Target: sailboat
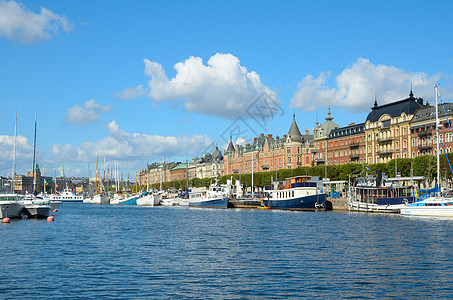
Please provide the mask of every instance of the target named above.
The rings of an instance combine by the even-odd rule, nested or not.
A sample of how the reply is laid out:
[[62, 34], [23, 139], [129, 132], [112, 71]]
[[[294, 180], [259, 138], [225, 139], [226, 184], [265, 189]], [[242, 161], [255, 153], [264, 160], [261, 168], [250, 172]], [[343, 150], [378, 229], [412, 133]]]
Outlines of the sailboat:
[[17, 130], [17, 113], [16, 111], [15, 128], [14, 146], [13, 155], [13, 166], [12, 171], [11, 190], [11, 194], [0, 194], [0, 219], [7, 218], [17, 218], [21, 217], [23, 210], [23, 206], [20, 201], [24, 197], [14, 193], [14, 182], [16, 171], [15, 172], [16, 158], [16, 152]]
[[[401, 214], [405, 215], [420, 216], [440, 216], [453, 217], [453, 198], [448, 198], [442, 195], [440, 187], [436, 194], [433, 196], [428, 197], [424, 200], [405, 205], [401, 210]], [[436, 125], [436, 145], [437, 149], [436, 153], [437, 159], [437, 182], [440, 186], [440, 169], [439, 146], [439, 126], [440, 128], [438, 113], [438, 97], [439, 93], [437, 84], [435, 87], [435, 96], [436, 104], [435, 102]]]
[[36, 186], [36, 137], [37, 121], [37, 117], [35, 113], [35, 124], [34, 141], [33, 164], [33, 170], [32, 168], [33, 176], [33, 193], [25, 196], [22, 202], [28, 217], [37, 218], [46, 218], [50, 216], [52, 212], [52, 208], [49, 201], [42, 198], [35, 196], [37, 195]]

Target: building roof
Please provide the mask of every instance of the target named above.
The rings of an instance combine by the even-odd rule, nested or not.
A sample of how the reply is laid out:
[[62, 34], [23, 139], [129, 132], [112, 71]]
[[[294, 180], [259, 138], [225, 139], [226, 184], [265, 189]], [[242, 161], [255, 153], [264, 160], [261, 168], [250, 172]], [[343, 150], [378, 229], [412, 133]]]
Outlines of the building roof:
[[288, 137], [293, 141], [302, 141], [302, 136], [295, 120], [295, 113], [293, 116], [293, 121], [291, 125], [290, 129], [288, 133]]
[[373, 110], [368, 114], [366, 121], [377, 122], [380, 118], [382, 116], [386, 114], [391, 117], [395, 117], [399, 116], [403, 113], [407, 114], [405, 115], [413, 114], [419, 109], [424, 107], [422, 98], [414, 98], [412, 91], [410, 91], [409, 97], [405, 99], [390, 103], [382, 105], [378, 105], [376, 99], [374, 105], [371, 109]]
[[170, 170], [172, 171], [180, 169], [186, 169], [188, 166], [189, 165], [185, 163], [181, 163], [179, 164], [175, 167]]
[[340, 127], [337, 123], [333, 122], [333, 118], [331, 115], [330, 109], [329, 107], [327, 117], [325, 118], [326, 122], [325, 122], [316, 130], [315, 135], [316, 138], [323, 137], [327, 137], [330, 133], [333, 130]]
[[[435, 123], [435, 106], [428, 106], [430, 107], [425, 107], [418, 110], [416, 112], [413, 117], [411, 121], [411, 124], [415, 123], [428, 121], [431, 120]], [[453, 103], [445, 103], [444, 106], [446, 114], [450, 117], [450, 120], [453, 113]], [[445, 117], [444, 109], [443, 109], [441, 104], [438, 105], [438, 110], [439, 118], [441, 118]]]

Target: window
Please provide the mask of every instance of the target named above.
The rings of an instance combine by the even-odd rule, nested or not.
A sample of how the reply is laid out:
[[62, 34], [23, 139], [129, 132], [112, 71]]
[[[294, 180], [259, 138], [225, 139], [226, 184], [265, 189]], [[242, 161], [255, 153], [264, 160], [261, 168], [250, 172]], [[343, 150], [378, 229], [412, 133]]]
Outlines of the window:
[[291, 152], [291, 148], [289, 147], [287, 147], [287, 153], [290, 154]]

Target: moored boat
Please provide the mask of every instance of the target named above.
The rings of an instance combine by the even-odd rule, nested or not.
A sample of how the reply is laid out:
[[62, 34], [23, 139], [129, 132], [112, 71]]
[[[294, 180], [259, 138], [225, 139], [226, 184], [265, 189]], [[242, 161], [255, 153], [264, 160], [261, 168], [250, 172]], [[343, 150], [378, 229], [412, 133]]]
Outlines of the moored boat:
[[318, 181], [310, 176], [297, 176], [295, 177], [287, 178], [285, 188], [273, 190], [269, 191], [269, 195], [263, 199], [264, 206], [268, 208], [275, 209], [302, 210], [325, 210], [326, 195], [318, 190]]
[[214, 208], [228, 208], [228, 199], [230, 196], [230, 189], [227, 185], [223, 185], [211, 184], [209, 190], [205, 191], [196, 191], [189, 193], [189, 207]]
[[23, 196], [16, 194], [0, 194], [0, 218], [17, 218], [21, 217], [24, 209], [23, 205], [20, 201], [22, 200]]
[[138, 198], [137, 201], [136, 200], [138, 206], [154, 206], [159, 205], [161, 199], [161, 195], [156, 193], [149, 192], [144, 195]]
[[84, 198], [84, 196], [82, 195], [76, 195], [73, 189], [65, 188], [61, 193], [57, 194], [53, 194], [48, 197], [51, 201], [71, 202], [83, 202]]
[[348, 198], [348, 206], [350, 211], [370, 212], [391, 213], [399, 213], [401, 208], [403, 208], [406, 204], [415, 202], [414, 191], [413, 186], [402, 186], [397, 183], [386, 185], [382, 185], [382, 176], [379, 171], [376, 177], [369, 176], [358, 178], [354, 186], [350, 187]]

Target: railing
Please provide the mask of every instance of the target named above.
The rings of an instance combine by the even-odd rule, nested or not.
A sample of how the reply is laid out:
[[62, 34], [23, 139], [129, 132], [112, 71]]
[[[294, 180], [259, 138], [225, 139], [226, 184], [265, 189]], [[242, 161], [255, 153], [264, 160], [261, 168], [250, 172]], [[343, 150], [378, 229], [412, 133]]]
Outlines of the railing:
[[355, 148], [359, 147], [359, 143], [350, 143], [349, 146], [349, 148]]
[[349, 157], [351, 160], [355, 160], [359, 159], [359, 155], [357, 154], [353, 154], [349, 155]]
[[378, 138], [377, 141], [379, 143], [391, 142], [394, 138], [392, 137], [386, 137], [384, 138]]

